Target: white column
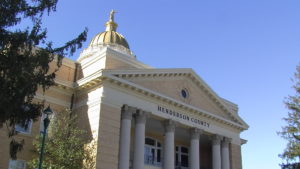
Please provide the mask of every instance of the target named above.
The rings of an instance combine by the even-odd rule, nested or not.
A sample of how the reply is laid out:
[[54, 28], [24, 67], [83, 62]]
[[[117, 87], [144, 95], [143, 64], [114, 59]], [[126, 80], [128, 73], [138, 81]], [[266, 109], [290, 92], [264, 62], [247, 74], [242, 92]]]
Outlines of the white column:
[[119, 153], [119, 169], [129, 169], [129, 165], [130, 149], [130, 143], [131, 129], [131, 125], [132, 115], [135, 110], [135, 108], [129, 107], [126, 105], [125, 104], [122, 108], [121, 115], [121, 127], [120, 134]]
[[213, 169], [221, 169], [221, 152], [220, 145], [222, 137], [218, 135], [216, 135], [213, 137], [212, 144], [212, 152], [213, 160], [212, 158], [213, 165]]
[[200, 130], [196, 128], [192, 128], [191, 130], [190, 128], [190, 159], [189, 163], [190, 169], [200, 169], [200, 146], [199, 148], [200, 135], [201, 131]]
[[222, 142], [221, 147], [222, 163], [222, 169], [230, 169], [229, 153], [229, 144], [231, 141], [231, 139], [229, 138], [224, 138], [224, 140]]
[[171, 120], [168, 120], [164, 122], [165, 133], [164, 138], [164, 147], [163, 152], [164, 150], [163, 157], [163, 169], [174, 169], [175, 167], [174, 156], [175, 158], [174, 149], [175, 149], [174, 144], [174, 136], [175, 126], [175, 122]]
[[137, 110], [137, 112], [135, 115], [135, 127], [134, 146], [134, 150], [133, 165], [133, 169], [144, 169], [144, 154], [145, 136], [145, 126], [147, 115], [147, 113], [141, 110]]

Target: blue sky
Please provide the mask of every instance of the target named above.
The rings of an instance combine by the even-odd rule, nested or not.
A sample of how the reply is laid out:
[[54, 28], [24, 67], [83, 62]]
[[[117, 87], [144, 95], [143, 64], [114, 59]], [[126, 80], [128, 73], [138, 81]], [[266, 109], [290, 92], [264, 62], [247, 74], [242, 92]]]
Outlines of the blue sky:
[[[108, 1], [92, 0], [79, 1], [69, 0], [61, 0], [58, 4], [57, 11], [44, 19], [44, 25], [48, 30], [48, 39], [53, 41], [55, 45], [60, 45], [80, 33], [86, 26], [89, 30], [88, 39], [83, 48], [87, 47], [93, 36], [104, 30], [104, 24], [108, 18], [109, 10], [114, 9], [118, 11], [115, 18], [119, 26], [118, 31], [126, 37], [132, 51], [136, 54], [139, 61], [158, 68], [193, 68], [220, 96], [239, 104], [239, 114], [250, 126], [249, 130], [244, 132], [241, 137], [248, 140], [247, 144], [242, 147], [244, 169], [280, 169], [278, 164], [282, 162], [278, 155], [284, 149], [286, 142], [276, 134], [284, 123], [281, 119], [288, 114], [283, 102], [285, 97], [294, 93], [291, 80], [296, 67], [300, 60], [300, 0], [184, 0], [134, 0], [120, 1], [112, 0]], [[76, 59], [79, 55], [79, 51], [71, 58]]]

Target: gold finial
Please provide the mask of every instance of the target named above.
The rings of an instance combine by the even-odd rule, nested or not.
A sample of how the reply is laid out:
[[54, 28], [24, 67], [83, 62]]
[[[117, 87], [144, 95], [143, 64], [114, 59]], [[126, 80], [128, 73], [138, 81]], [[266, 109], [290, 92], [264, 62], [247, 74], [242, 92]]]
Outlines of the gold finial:
[[113, 9], [110, 13], [109, 20], [110, 21], [106, 22], [106, 31], [116, 31], [117, 26], [118, 26], [114, 21], [114, 14], [117, 12], [114, 10]]
[[114, 14], [117, 12], [115, 10], [111, 10], [110, 15], [110, 20], [108, 20], [114, 22]]

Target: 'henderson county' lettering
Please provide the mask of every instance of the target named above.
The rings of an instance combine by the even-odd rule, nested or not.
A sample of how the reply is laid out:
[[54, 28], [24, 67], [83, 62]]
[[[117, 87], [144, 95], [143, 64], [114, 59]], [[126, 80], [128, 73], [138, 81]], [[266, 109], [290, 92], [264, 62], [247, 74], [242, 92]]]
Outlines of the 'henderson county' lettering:
[[199, 119], [198, 119], [191, 117], [188, 116], [179, 112], [177, 112], [173, 110], [169, 109], [159, 106], [158, 107], [158, 111], [159, 111], [166, 114], [170, 115], [174, 117], [182, 119], [190, 122], [195, 123], [199, 125], [201, 125], [209, 128], [210, 126], [210, 124], [206, 122]]

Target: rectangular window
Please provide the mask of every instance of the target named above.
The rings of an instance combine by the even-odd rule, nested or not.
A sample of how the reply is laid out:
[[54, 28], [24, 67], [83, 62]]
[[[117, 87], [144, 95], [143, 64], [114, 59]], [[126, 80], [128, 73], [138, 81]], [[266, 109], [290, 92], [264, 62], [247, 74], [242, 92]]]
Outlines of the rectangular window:
[[144, 151], [145, 149], [144, 156], [144, 163], [150, 165], [161, 166], [162, 147], [161, 143], [156, 140], [155, 140], [151, 138], [145, 138], [145, 146]]
[[153, 165], [154, 163], [154, 158], [153, 149], [150, 147], [145, 147], [145, 158], [144, 156], [145, 161], [144, 159], [145, 164], [149, 164]]
[[9, 160], [9, 165], [8, 169], [26, 169], [26, 161], [22, 160]]
[[187, 147], [180, 146], [176, 146], [175, 151], [176, 151], [175, 154], [175, 163], [176, 167], [187, 168], [189, 167], [188, 162], [189, 164], [189, 157], [188, 155], [189, 151]]
[[188, 157], [189, 156], [185, 154], [181, 154], [181, 166], [184, 167], [188, 167], [188, 161], [189, 163]]
[[32, 124], [32, 120], [27, 120], [25, 126], [23, 126], [20, 124], [16, 124], [15, 126], [15, 130], [18, 132], [26, 134], [30, 134], [31, 132]]

